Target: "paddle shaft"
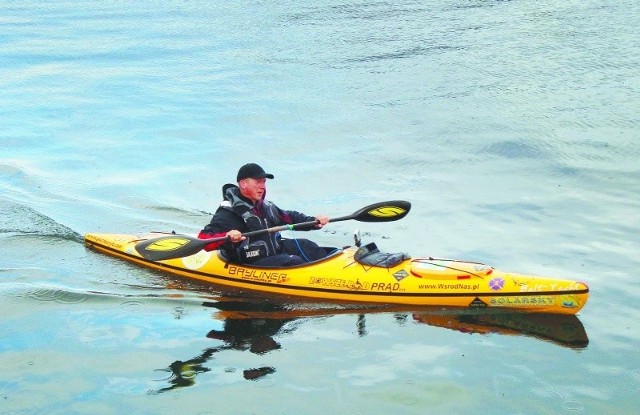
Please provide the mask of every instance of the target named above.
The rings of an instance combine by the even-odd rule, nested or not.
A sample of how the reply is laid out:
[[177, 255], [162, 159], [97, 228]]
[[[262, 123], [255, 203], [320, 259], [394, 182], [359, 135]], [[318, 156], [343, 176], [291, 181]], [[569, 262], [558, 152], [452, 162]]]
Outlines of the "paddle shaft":
[[[313, 226], [318, 224], [318, 221], [310, 221], [306, 222], [302, 222], [293, 224], [282, 225], [248, 232], [242, 233], [242, 236], [247, 237], [269, 233], [277, 232], [287, 230], [295, 230], [295, 229]], [[219, 242], [230, 238], [227, 236], [223, 236], [225, 237], [220, 237], [204, 239], [199, 239], [205, 244]], [[336, 222], [349, 220], [354, 219], [357, 215], [353, 214], [349, 215], [330, 219], [329, 222]]]
[[[146, 240], [136, 244], [135, 249], [144, 258], [152, 261], [156, 261], [188, 256], [194, 254], [210, 244], [229, 240], [228, 236], [204, 239], [183, 235], [170, 235]], [[367, 206], [349, 215], [330, 219], [329, 222], [337, 222], [355, 219], [362, 222], [387, 222], [401, 219], [410, 211], [411, 203], [404, 201], [388, 201]], [[268, 233], [314, 226], [318, 224], [317, 220], [283, 225], [242, 233], [242, 236], [246, 237]]]

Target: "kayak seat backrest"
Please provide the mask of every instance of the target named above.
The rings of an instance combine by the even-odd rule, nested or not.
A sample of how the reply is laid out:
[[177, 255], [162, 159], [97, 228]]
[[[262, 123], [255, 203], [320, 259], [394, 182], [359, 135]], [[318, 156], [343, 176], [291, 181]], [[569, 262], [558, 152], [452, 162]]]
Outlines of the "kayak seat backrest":
[[404, 253], [388, 253], [380, 252], [375, 243], [370, 243], [359, 248], [354, 255], [355, 261], [363, 265], [388, 268], [394, 267], [401, 263], [405, 260], [411, 257]]

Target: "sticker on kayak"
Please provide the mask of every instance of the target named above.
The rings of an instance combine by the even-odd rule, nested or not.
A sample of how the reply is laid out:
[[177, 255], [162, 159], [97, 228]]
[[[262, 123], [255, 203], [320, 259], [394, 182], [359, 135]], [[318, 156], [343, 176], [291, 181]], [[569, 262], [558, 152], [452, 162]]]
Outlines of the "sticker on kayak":
[[384, 206], [368, 211], [369, 215], [377, 217], [385, 218], [397, 216], [404, 214], [406, 210], [397, 206]]
[[161, 239], [143, 248], [147, 251], [163, 251], [163, 252], [176, 250], [184, 246], [190, 242], [190, 240], [186, 238], [174, 237], [167, 238]]
[[183, 258], [182, 257], [182, 261], [185, 267], [191, 270], [197, 270], [203, 267], [207, 262], [211, 256], [211, 253], [207, 251], [202, 250], [197, 253]]
[[409, 276], [409, 275], [405, 270], [401, 270], [393, 274], [394, 278], [399, 282], [405, 278]]
[[582, 305], [580, 300], [578, 296], [574, 295], [566, 295], [562, 297], [561, 298], [561, 303], [562, 307], [567, 308], [574, 308], [579, 307]]
[[489, 286], [492, 290], [496, 291], [501, 290], [504, 286], [505, 281], [501, 278], [497, 277], [489, 281]]

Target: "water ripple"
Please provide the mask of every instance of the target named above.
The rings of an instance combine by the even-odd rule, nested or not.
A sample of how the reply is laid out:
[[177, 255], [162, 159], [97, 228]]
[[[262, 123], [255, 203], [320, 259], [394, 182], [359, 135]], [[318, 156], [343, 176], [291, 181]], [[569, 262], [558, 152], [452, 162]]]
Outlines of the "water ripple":
[[144, 305], [144, 302], [138, 299], [130, 299], [132, 300], [127, 300], [119, 304], [123, 307], [134, 311]]
[[506, 158], [512, 159], [527, 158], [546, 158], [544, 155], [545, 151], [544, 149], [531, 143], [520, 141], [513, 141], [508, 140], [490, 144], [485, 147], [481, 151], [485, 153], [496, 155]]
[[55, 288], [51, 288], [38, 288], [32, 291], [25, 293], [25, 296], [33, 300], [44, 302], [55, 302], [61, 304], [75, 304], [87, 301], [88, 297], [85, 293], [70, 291], [65, 289]]
[[427, 55], [431, 55], [451, 51], [458, 51], [466, 48], [462, 46], [446, 45], [434, 45], [430, 46], [417, 46], [409, 49], [393, 51], [377, 54], [369, 55], [362, 57], [345, 59], [345, 62], [354, 63], [383, 61], [393, 59], [405, 59]]

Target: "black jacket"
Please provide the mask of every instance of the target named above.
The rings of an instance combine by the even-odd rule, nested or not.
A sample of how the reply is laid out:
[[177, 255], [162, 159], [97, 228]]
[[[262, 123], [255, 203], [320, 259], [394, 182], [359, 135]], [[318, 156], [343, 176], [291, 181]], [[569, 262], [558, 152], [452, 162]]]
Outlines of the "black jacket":
[[[242, 233], [289, 224], [315, 221], [315, 218], [296, 211], [279, 209], [275, 204], [265, 200], [253, 205], [251, 201], [242, 196], [238, 187], [232, 184], [228, 184], [222, 187], [224, 199], [213, 216], [210, 223], [201, 231], [200, 237], [205, 237], [221, 236], [230, 230], [236, 229]], [[260, 257], [278, 254], [282, 252], [279, 232], [275, 233], [267, 233], [250, 237], [238, 244], [233, 244], [229, 241], [225, 241], [220, 247], [232, 262], [252, 262], [246, 256], [246, 252], [257, 247], [261, 249]], [[310, 228], [298, 230], [309, 230]]]

